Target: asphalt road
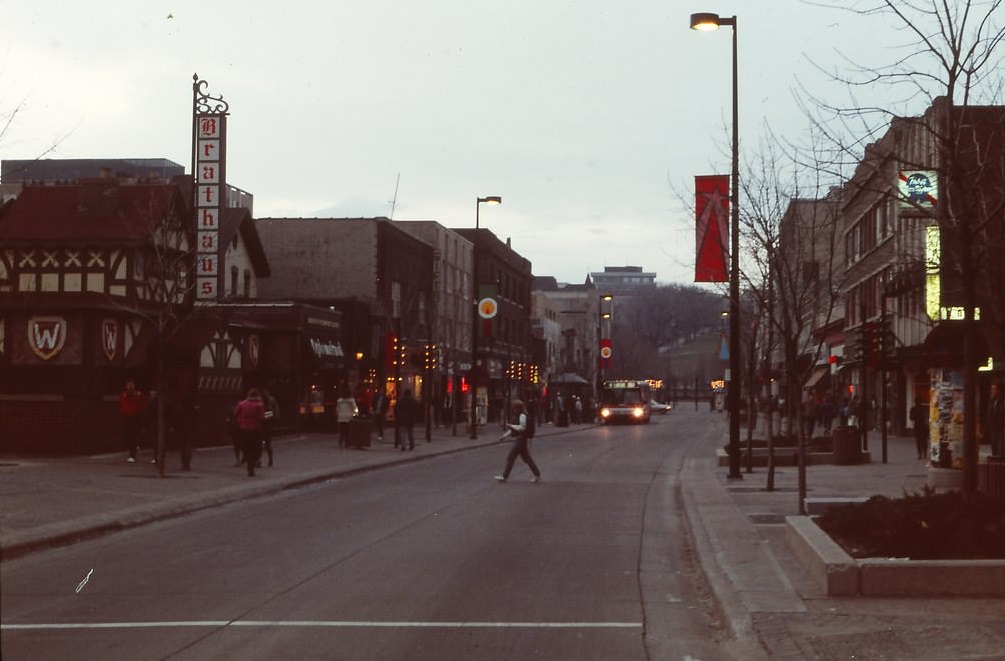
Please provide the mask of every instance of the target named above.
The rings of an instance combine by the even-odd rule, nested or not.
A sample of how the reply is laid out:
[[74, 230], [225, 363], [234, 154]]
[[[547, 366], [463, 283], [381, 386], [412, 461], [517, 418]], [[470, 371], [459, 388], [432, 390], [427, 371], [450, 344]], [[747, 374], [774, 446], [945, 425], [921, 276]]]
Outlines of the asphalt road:
[[494, 446], [358, 475], [275, 496], [246, 501], [3, 563], [4, 623], [22, 623], [25, 628], [8, 628], [3, 635], [3, 659], [583, 659], [728, 659], [718, 643], [721, 631], [682, 528], [677, 473], [686, 458], [720, 441], [703, 428], [701, 415], [657, 416], [651, 425], [585, 428], [535, 441], [532, 450], [545, 478], [531, 484], [529, 470], [519, 461], [508, 484], [496, 483], [507, 448]]

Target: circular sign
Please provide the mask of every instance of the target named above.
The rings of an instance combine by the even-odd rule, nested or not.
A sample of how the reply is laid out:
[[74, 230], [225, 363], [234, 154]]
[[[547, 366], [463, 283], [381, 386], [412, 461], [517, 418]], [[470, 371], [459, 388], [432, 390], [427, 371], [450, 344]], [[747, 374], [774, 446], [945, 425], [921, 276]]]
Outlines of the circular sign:
[[478, 313], [481, 318], [486, 319], [492, 319], [498, 314], [498, 305], [494, 298], [487, 297], [480, 300], [478, 304]]
[[609, 346], [605, 346], [600, 349], [600, 354], [602, 358], [607, 359], [611, 358], [612, 354], [612, 348]]

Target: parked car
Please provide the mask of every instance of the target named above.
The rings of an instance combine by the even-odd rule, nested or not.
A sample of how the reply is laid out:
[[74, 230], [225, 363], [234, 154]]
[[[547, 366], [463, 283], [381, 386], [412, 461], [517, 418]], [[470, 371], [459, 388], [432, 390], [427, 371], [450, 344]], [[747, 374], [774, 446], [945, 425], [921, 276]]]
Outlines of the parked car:
[[651, 400], [650, 403], [651, 412], [654, 414], [666, 414], [671, 412], [672, 407], [670, 404], [666, 403], [659, 402], [655, 400]]

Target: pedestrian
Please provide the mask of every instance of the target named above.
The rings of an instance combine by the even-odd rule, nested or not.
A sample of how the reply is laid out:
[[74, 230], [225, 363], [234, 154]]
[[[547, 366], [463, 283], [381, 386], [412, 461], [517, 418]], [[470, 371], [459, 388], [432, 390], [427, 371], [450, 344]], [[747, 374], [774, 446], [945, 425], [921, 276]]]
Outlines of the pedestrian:
[[354, 416], [358, 414], [358, 407], [356, 401], [349, 393], [347, 388], [341, 389], [342, 395], [337, 399], [335, 407], [336, 411], [336, 420], [338, 429], [339, 437], [338, 441], [339, 447], [347, 447], [349, 443], [349, 426]]
[[256, 467], [261, 453], [262, 443], [262, 432], [266, 418], [265, 413], [265, 407], [258, 388], [251, 388], [248, 392], [247, 397], [239, 403], [235, 411], [236, 422], [241, 441], [240, 445], [243, 452], [243, 460], [247, 467], [247, 476], [254, 476]]
[[405, 442], [406, 436], [408, 443], [408, 450], [414, 450], [414, 432], [413, 427], [416, 417], [417, 403], [410, 389], [405, 389], [402, 397], [396, 402], [394, 411], [396, 427], [396, 439], [402, 451], [406, 451]]
[[507, 481], [518, 455], [528, 466], [533, 474], [532, 482], [539, 482], [541, 474], [529, 451], [528, 424], [528, 418], [524, 403], [520, 400], [514, 400], [511, 405], [515, 418], [515, 422], [508, 424], [508, 430], [502, 438], [512, 438], [512, 444], [506, 460], [505, 469], [501, 475], [494, 475], [495, 479], [501, 482]]
[[805, 437], [808, 441], [812, 439], [815, 428], [818, 415], [818, 406], [815, 398], [812, 392], [807, 392], [804, 402], [803, 415]]
[[929, 425], [929, 407], [923, 399], [917, 399], [910, 412], [910, 417], [913, 427], [913, 433], [916, 445], [917, 454], [917, 458], [922, 459], [927, 457], [928, 447]]
[[279, 416], [280, 409], [277, 400], [268, 389], [262, 388], [262, 394], [263, 402], [265, 409], [265, 422], [263, 426], [263, 446], [268, 458], [268, 466], [272, 467], [274, 463], [274, 454], [272, 440], [273, 431]]
[[990, 443], [992, 456], [999, 457], [1005, 457], [1005, 401], [1003, 397], [1002, 385], [996, 382], [991, 384], [989, 394], [989, 399], [983, 429], [983, 433]]
[[124, 389], [118, 397], [118, 411], [122, 420], [124, 444], [128, 453], [127, 462], [132, 463], [136, 462], [140, 438], [143, 428], [148, 401], [147, 396], [141, 391], [137, 389], [133, 378], [125, 382]]
[[382, 442], [386, 416], [388, 405], [388, 401], [384, 391], [379, 391], [373, 401], [373, 409], [372, 414], [373, 420], [377, 433], [377, 440]]
[[231, 407], [225, 421], [225, 432], [230, 438], [235, 458], [234, 468], [243, 464], [242, 453], [242, 440], [236, 417], [236, 413], [240, 400]]

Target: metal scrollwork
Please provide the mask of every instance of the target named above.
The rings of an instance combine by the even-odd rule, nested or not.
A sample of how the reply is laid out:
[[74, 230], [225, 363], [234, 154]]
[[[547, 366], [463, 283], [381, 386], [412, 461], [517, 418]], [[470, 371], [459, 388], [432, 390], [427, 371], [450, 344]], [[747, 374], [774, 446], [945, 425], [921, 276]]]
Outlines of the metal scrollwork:
[[229, 110], [229, 104], [224, 100], [222, 95], [218, 96], [209, 95], [206, 91], [208, 85], [207, 81], [199, 79], [197, 74], [193, 75], [193, 91], [194, 107], [196, 114], [228, 114]]

